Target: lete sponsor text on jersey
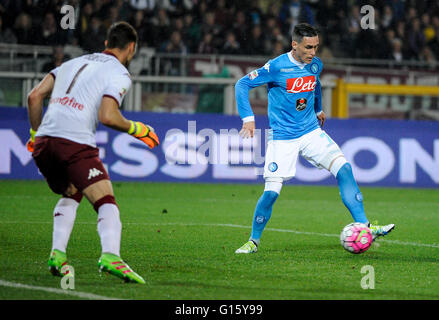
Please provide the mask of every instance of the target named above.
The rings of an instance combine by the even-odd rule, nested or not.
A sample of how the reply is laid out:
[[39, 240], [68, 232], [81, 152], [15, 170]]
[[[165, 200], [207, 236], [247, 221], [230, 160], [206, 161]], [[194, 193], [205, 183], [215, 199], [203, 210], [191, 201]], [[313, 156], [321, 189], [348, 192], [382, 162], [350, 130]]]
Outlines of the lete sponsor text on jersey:
[[304, 77], [288, 79], [287, 80], [287, 92], [293, 93], [308, 92], [312, 91], [315, 89], [316, 85], [316, 81], [315, 76], [308, 76]]

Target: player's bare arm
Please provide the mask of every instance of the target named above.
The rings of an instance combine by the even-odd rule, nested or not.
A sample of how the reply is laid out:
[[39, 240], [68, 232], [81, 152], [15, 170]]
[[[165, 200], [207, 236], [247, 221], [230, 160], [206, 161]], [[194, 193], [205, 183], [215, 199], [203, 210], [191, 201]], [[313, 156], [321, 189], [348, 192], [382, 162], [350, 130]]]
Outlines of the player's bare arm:
[[123, 116], [119, 110], [119, 107], [117, 103], [113, 98], [107, 97], [103, 97], [102, 100], [98, 115], [99, 120], [102, 124], [118, 131], [127, 132], [130, 127], [130, 122]]
[[98, 113], [99, 121], [103, 124], [111, 128], [119, 131], [126, 132], [145, 143], [152, 149], [159, 144], [159, 140], [152, 127], [139, 122], [130, 121], [123, 116], [119, 110], [119, 107], [117, 103], [113, 98], [107, 97], [103, 97], [100, 108]]
[[27, 99], [28, 105], [28, 113], [29, 121], [31, 126], [30, 131], [30, 138], [27, 142], [26, 145], [29, 152], [33, 152], [34, 150], [35, 135], [37, 130], [41, 123], [42, 119], [43, 106], [43, 102], [46, 97], [49, 97], [53, 89], [55, 81], [53, 75], [47, 74], [38, 85], [34, 87], [28, 95]]
[[43, 106], [43, 102], [45, 98], [49, 97], [53, 89], [55, 81], [54, 77], [50, 74], [47, 74], [38, 85], [34, 87], [28, 95], [27, 99], [28, 105], [28, 115], [32, 130], [36, 131], [41, 123], [42, 117]]

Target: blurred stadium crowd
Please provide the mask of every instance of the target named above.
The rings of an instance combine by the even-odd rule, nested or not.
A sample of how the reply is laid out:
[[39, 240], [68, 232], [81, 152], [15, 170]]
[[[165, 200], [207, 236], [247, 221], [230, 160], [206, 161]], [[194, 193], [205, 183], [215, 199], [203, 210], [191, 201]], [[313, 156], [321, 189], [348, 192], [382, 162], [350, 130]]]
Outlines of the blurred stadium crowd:
[[[289, 50], [291, 31], [298, 22], [305, 22], [319, 26], [323, 38], [319, 55], [325, 58], [355, 58], [428, 61], [434, 62], [439, 56], [439, 1], [389, 0], [364, 1], [348, 0], [276, 0], [82, 0], [0, 0], [0, 43], [10, 43], [44, 45], [77, 45], [89, 52], [102, 51], [107, 27], [117, 20], [127, 20], [138, 30], [140, 45], [155, 48], [158, 52], [274, 56]], [[76, 26], [74, 30], [63, 30], [60, 26], [61, 15], [60, 10], [63, 4], [71, 4], [75, 9]], [[375, 29], [362, 30], [360, 21], [362, 17], [360, 9], [365, 4], [375, 7]]]

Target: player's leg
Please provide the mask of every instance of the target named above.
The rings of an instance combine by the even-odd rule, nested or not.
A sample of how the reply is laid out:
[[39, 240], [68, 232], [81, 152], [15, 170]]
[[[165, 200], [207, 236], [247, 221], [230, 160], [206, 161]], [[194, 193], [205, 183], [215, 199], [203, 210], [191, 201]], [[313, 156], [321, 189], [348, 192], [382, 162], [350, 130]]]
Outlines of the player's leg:
[[260, 241], [261, 236], [264, 229], [271, 216], [272, 212], [273, 206], [279, 195], [282, 187], [283, 179], [281, 178], [266, 178], [264, 191], [262, 195], [259, 199], [256, 206], [253, 219], [252, 227], [252, 231], [250, 239], [258, 245]]
[[57, 250], [65, 253], [67, 248], [68, 243], [73, 227], [76, 216], [77, 209], [81, 201], [82, 197], [82, 193], [77, 190], [72, 194], [67, 192], [60, 198], [55, 207], [53, 213], [53, 228], [52, 247], [52, 251]]
[[252, 224], [252, 231], [249, 241], [234, 252], [236, 253], [252, 253], [257, 252], [262, 234], [272, 214], [273, 206], [279, 195], [284, 181], [292, 178], [295, 174], [295, 166], [298, 154], [297, 141], [269, 141], [267, 148], [264, 170], [265, 186], [264, 191], [258, 201], [254, 212]]
[[234, 252], [238, 253], [250, 253], [257, 252], [257, 248], [259, 245], [261, 236], [263, 231], [271, 216], [272, 212], [273, 206], [279, 195], [282, 187], [283, 180], [280, 178], [267, 178], [265, 183], [265, 187], [264, 191], [262, 195], [259, 199], [256, 206], [254, 213], [252, 225], [252, 230], [250, 238], [248, 242]]
[[328, 170], [333, 174], [337, 181], [342, 201], [346, 207], [350, 212], [355, 222], [362, 223], [368, 225], [369, 223], [364, 210], [363, 201], [363, 197], [353, 175], [352, 168], [351, 166], [343, 156], [339, 156], [339, 157], [333, 160]]
[[68, 243], [76, 216], [76, 211], [83, 195], [71, 184], [69, 184], [66, 169], [62, 164], [57, 153], [58, 148], [54, 139], [46, 137], [43, 138], [37, 137], [35, 143], [33, 157], [36, 164], [52, 191], [57, 194], [61, 194], [62, 198], [58, 201], [53, 211], [53, 222], [52, 247], [48, 261], [49, 271], [56, 276], [62, 276], [62, 267], [67, 264], [67, 258], [66, 253]]
[[71, 234], [76, 216], [77, 209], [82, 198], [82, 194], [79, 191], [74, 194], [69, 196], [65, 195], [58, 201], [54, 209], [53, 214], [52, 248], [48, 263], [50, 272], [54, 275], [62, 276], [61, 271], [62, 267], [67, 264], [67, 257], [66, 255], [68, 242]]
[[83, 149], [79, 155], [81, 160], [70, 163], [68, 169], [70, 178], [73, 184], [77, 187], [93, 206], [97, 214], [97, 226], [98, 232], [101, 242], [102, 254], [98, 262], [98, 266], [101, 271], [108, 272], [125, 280], [140, 283], [146, 282], [126, 264], [120, 257], [120, 246], [122, 226], [120, 219], [120, 214], [113, 191], [112, 185], [107, 172], [103, 164], [98, 155], [98, 148], [90, 148]]
[[101, 272], [107, 272], [116, 276], [128, 282], [130, 281], [144, 284], [145, 282], [143, 278], [132, 270], [120, 257], [120, 245], [122, 226], [120, 219], [119, 209], [116, 203], [111, 182], [107, 179], [96, 182], [82, 190], [83, 193], [93, 206], [98, 215], [98, 225], [97, 227], [101, 242], [102, 252], [101, 256], [98, 262], [98, 267]]
[[107, 179], [101, 180], [85, 188], [82, 192], [93, 206], [97, 214], [97, 229], [101, 242], [102, 252], [109, 253], [119, 256], [120, 254], [120, 244], [122, 225], [120, 219], [120, 213], [113, 193], [113, 189], [110, 180]]
[[382, 225], [372, 225], [366, 217], [363, 205], [363, 197], [354, 177], [350, 163], [345, 160], [343, 156], [334, 160], [335, 164], [336, 162], [335, 168], [331, 168], [330, 170], [336, 178], [339, 188], [341, 197], [343, 202], [350, 212], [355, 222], [359, 222], [368, 225], [372, 233], [374, 240], [378, 237], [386, 235], [393, 230], [395, 226], [394, 224]]
[[324, 168], [328, 170], [336, 177], [338, 184], [342, 201], [350, 212], [355, 222], [368, 223], [363, 206], [363, 199], [357, 184], [353, 176], [351, 167], [347, 162], [339, 146], [321, 129], [317, 129], [304, 136], [304, 142], [301, 146], [300, 154], [312, 164], [319, 168]]
[[369, 226], [375, 238], [379, 236], [385, 235], [395, 228], [393, 224], [382, 226], [376, 226], [370, 225], [369, 221], [366, 216], [363, 204], [363, 197], [356, 181], [353, 175], [352, 168], [339, 147], [323, 130], [318, 129], [307, 135], [307, 142], [301, 150], [301, 155], [317, 167], [328, 169], [336, 179], [338, 184], [342, 201], [351, 214], [355, 222], [363, 223]]
[[116, 202], [113, 192], [113, 188], [106, 170], [98, 156], [98, 149], [90, 147], [82, 149], [79, 155], [75, 156], [81, 160], [72, 162], [68, 167], [68, 174], [72, 182], [93, 206], [98, 215], [98, 233], [100, 237], [103, 252], [120, 255], [120, 243], [121, 225], [118, 208]]

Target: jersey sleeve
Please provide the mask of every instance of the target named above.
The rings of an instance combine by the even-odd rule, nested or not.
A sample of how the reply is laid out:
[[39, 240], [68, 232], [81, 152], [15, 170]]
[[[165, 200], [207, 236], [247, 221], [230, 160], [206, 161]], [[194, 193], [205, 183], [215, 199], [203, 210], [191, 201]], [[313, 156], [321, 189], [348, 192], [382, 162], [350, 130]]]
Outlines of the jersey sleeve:
[[109, 97], [112, 98], [118, 103], [119, 107], [121, 106], [123, 99], [130, 88], [131, 86], [131, 79], [129, 74], [128, 73], [124, 73], [119, 75], [111, 77], [107, 86], [104, 91], [103, 96]]
[[56, 78], [58, 73], [59, 67], [57, 67], [53, 69], [48, 73], [52, 75], [55, 80]]
[[249, 91], [254, 88], [268, 83], [273, 81], [273, 76], [274, 70], [270, 70], [270, 61], [262, 67], [251, 72], [236, 82], [235, 87], [235, 98], [237, 102], [237, 106], [239, 114], [242, 119], [254, 116], [249, 100]]

